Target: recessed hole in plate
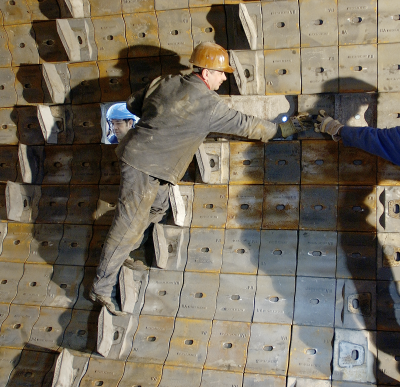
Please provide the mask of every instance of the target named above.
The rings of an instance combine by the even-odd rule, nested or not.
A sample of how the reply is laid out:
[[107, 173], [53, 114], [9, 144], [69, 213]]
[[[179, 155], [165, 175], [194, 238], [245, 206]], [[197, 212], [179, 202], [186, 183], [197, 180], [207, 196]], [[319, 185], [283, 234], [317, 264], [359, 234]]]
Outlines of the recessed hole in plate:
[[103, 386], [104, 382], [102, 381], [97, 381], [95, 382], [95, 386], [99, 387], [97, 386]]
[[240, 254], [244, 254], [245, 252], [245, 250], [243, 249], [238, 249], [237, 248], [236, 253]]
[[213, 28], [211, 27], [207, 27], [206, 29], [205, 27], [205, 32], [208, 33], [209, 33], [213, 32]]
[[283, 75], [287, 74], [287, 70], [285, 69], [279, 69], [278, 72], [279, 75]]
[[363, 161], [362, 163], [362, 160], [354, 160], [353, 163], [355, 165], [362, 165]]
[[173, 252], [173, 248], [172, 244], [169, 244], [168, 247], [168, 253], [172, 253]]
[[207, 253], [211, 250], [207, 247], [205, 247], [201, 249], [201, 252], [206, 253]]
[[70, 245], [70, 247], [75, 248], [79, 245], [78, 244], [77, 242], [72, 242]]
[[281, 166], [283, 165], [286, 165], [287, 163], [287, 161], [285, 160], [280, 160], [276, 163]]
[[354, 309], [358, 309], [359, 307], [359, 300], [357, 299], [353, 299], [352, 304], [352, 306]]
[[20, 240], [14, 240], [13, 243], [15, 245], [19, 245], [20, 244]]
[[277, 23], [276, 24], [277, 28], [281, 28], [285, 27], [285, 23], [283, 22], [279, 22]]
[[20, 48], [24, 48], [25, 46], [25, 45], [22, 41], [19, 45]]
[[2, 129], [7, 129], [8, 126], [4, 124], [2, 125]]
[[214, 205], [213, 207], [213, 204], [207, 204], [206, 203], [205, 208], [209, 209], [213, 209]]
[[90, 163], [88, 162], [82, 162], [81, 166], [82, 165], [84, 167], [89, 167], [90, 165]]
[[321, 211], [323, 208], [323, 206], [321, 205], [318, 205], [314, 206], [314, 209], [317, 211]]
[[158, 292], [158, 295], [160, 296], [164, 296], [168, 293], [164, 290], [162, 290]]
[[78, 330], [77, 335], [81, 337], [86, 335], [87, 331], [86, 333], [86, 330]]
[[79, 44], [83, 44], [83, 40], [82, 40], [81, 36], [77, 36], [77, 37]]
[[50, 332], [54, 329], [51, 327], [46, 327], [45, 330], [46, 332]]
[[34, 287], [38, 286], [37, 285], [37, 282], [31, 282], [30, 281], [29, 286]]
[[315, 161], [315, 164], [318, 165], [323, 165], [324, 164], [324, 160], [319, 159]]
[[353, 211], [358, 212], [363, 212], [363, 211], [362, 207], [358, 206], [353, 206], [352, 209]]
[[156, 337], [154, 336], [149, 336], [148, 338], [147, 336], [147, 341], [152, 342], [156, 341]]
[[82, 125], [85, 127], [89, 127], [90, 126], [90, 122], [85, 121], [85, 123], [84, 121]]
[[174, 36], [178, 35], [179, 31], [177, 30], [173, 30], [170, 32], [172, 36], [173, 34]]
[[239, 207], [243, 210], [245, 210], [249, 209], [249, 205], [247, 204], [243, 204]]
[[281, 205], [277, 205], [276, 208], [278, 211], [281, 211], [285, 209], [285, 205], [279, 204]]
[[48, 247], [49, 244], [48, 241], [43, 241], [42, 243], [41, 241], [41, 246], [46, 247]]
[[274, 297], [270, 297], [269, 300], [270, 302], [275, 303], [279, 301], [279, 297], [273, 296]]
[[231, 300], [240, 300], [240, 295], [232, 295], [231, 298]]
[[319, 304], [320, 301], [317, 299], [311, 299], [310, 302], [311, 304], [315, 305]]
[[308, 349], [305, 351], [307, 355], [315, 355], [317, 351], [315, 350], [317, 349]]
[[13, 329], [20, 329], [21, 328], [21, 324], [14, 324], [13, 327]]
[[353, 17], [351, 20], [352, 23], [354, 24], [361, 23], [363, 19], [360, 17]]
[[351, 257], [354, 258], [361, 258], [362, 256], [360, 253], [356, 252], [355, 252], [351, 254]]
[[8, 281], [6, 280], [2, 280], [1, 283], [2, 285], [7, 284]]
[[223, 346], [224, 348], [228, 349], [232, 348], [233, 344], [232, 346], [232, 343], [224, 343]]
[[109, 35], [105, 38], [110, 41], [114, 39], [112, 35]]
[[141, 38], [145, 38], [146, 36], [146, 34], [142, 32], [143, 33], [139, 33], [138, 36]]
[[55, 41], [51, 39], [50, 39], [46, 41], [45, 40], [45, 44], [49, 46], [50, 46], [54, 45]]
[[324, 68], [322, 67], [317, 67], [316, 69], [315, 67], [315, 72], [318, 73], [323, 73], [324, 72]]
[[354, 71], [358, 71], [356, 72], [362, 71], [363, 67], [361, 66], [354, 66]]
[[351, 358], [355, 361], [359, 359], [359, 351], [357, 350], [353, 350], [351, 354]]
[[185, 345], [193, 345], [194, 341], [190, 339], [184, 341]]
[[250, 69], [245, 69], [244, 72], [244, 74], [246, 78], [250, 78], [251, 74], [249, 70]]
[[212, 158], [210, 158], [209, 163], [211, 168], [214, 168], [216, 164], [214, 159]]
[[195, 294], [195, 298], [203, 298], [204, 294], [200, 292]]
[[313, 256], [317, 257], [322, 256], [322, 252], [320, 251], [313, 251], [312, 253], [312, 257]]
[[26, 372], [24, 375], [24, 377], [29, 378], [33, 376], [33, 373], [31, 372]]
[[60, 288], [64, 289], [67, 288], [67, 284], [60, 284]]
[[272, 351], [273, 350], [273, 346], [269, 346], [267, 345], [263, 347], [263, 350], [266, 351]]
[[251, 164], [251, 160], [244, 160], [242, 163], [242, 164], [247, 166]]
[[282, 250], [277, 249], [273, 251], [273, 255], [282, 255]]
[[396, 252], [394, 255], [394, 261], [399, 262], [400, 260], [400, 252]]
[[25, 209], [28, 205], [28, 203], [27, 199], [24, 199], [23, 204], [23, 205]]
[[115, 331], [113, 336], [113, 340], [115, 341], [118, 340], [119, 336], [119, 332], [117, 331]]
[[322, 25], [323, 24], [323, 20], [319, 19], [315, 20], [314, 20], [313, 24], [316, 25]]

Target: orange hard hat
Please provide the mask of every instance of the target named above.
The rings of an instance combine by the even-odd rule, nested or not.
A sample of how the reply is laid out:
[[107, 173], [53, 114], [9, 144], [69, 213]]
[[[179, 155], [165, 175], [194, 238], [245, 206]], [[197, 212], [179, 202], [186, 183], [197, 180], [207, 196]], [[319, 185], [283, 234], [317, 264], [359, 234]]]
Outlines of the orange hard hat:
[[224, 48], [217, 44], [209, 42], [204, 42], [196, 46], [193, 51], [189, 62], [198, 67], [230, 73], [234, 73], [234, 69], [229, 65], [229, 57], [227, 52]]

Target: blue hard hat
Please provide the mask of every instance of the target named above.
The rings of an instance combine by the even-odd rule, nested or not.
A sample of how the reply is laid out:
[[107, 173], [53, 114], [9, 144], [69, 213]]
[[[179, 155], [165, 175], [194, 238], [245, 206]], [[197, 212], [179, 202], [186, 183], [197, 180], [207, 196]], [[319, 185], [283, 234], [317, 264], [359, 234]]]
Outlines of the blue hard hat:
[[109, 120], [115, 119], [118, 120], [132, 119], [135, 123], [138, 121], [138, 117], [137, 117], [126, 109], [126, 103], [116, 103], [109, 108], [106, 114], [106, 119]]

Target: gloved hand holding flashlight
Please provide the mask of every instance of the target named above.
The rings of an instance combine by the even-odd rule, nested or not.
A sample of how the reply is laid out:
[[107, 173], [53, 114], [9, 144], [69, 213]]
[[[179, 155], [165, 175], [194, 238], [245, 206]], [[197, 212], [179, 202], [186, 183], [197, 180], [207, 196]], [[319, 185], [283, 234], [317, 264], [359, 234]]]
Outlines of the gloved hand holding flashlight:
[[314, 124], [315, 129], [315, 132], [327, 133], [331, 135], [333, 140], [335, 141], [339, 141], [341, 139], [340, 135], [340, 131], [344, 125], [339, 122], [340, 121], [335, 120], [330, 116], [326, 114], [327, 113], [323, 110], [319, 110], [317, 119], [317, 123]]

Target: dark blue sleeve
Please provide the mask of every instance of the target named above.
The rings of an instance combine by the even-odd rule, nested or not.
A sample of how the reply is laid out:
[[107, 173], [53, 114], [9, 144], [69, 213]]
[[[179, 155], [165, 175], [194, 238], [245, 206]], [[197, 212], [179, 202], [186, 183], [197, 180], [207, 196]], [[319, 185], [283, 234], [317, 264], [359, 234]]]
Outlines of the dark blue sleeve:
[[390, 161], [396, 165], [400, 165], [400, 127], [396, 127], [385, 129], [378, 129], [367, 127], [352, 127], [344, 126], [341, 130], [340, 134], [345, 146], [350, 146], [359, 148]]

